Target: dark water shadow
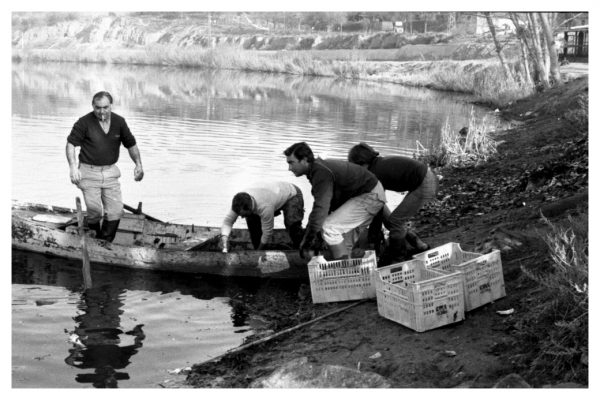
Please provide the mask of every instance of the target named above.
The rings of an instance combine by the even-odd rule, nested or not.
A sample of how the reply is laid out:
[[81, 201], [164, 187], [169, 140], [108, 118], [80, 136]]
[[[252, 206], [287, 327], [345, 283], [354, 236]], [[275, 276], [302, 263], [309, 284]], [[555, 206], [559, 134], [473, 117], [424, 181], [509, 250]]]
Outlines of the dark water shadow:
[[261, 329], [248, 322], [255, 314], [271, 313], [293, 300], [302, 282], [291, 282], [271, 280], [221, 278], [221, 277], [134, 270], [95, 264], [91, 265], [93, 287], [84, 291], [80, 262], [39, 254], [13, 250], [12, 257], [12, 284], [61, 286], [80, 297], [76, 300], [77, 314], [73, 316], [74, 328], [67, 332], [71, 345], [64, 363], [83, 371], [76, 374], [75, 381], [79, 383], [91, 383], [93, 387], [102, 388], [118, 387], [118, 382], [131, 379], [126, 369], [134, 361], [136, 353], [142, 351], [145, 335], [143, 317], [137, 319], [138, 324], [131, 330], [123, 331], [121, 317], [125, 307], [124, 300], [126, 291], [141, 291], [163, 294], [175, 292], [203, 300], [224, 296], [231, 307], [230, 316], [236, 333]]

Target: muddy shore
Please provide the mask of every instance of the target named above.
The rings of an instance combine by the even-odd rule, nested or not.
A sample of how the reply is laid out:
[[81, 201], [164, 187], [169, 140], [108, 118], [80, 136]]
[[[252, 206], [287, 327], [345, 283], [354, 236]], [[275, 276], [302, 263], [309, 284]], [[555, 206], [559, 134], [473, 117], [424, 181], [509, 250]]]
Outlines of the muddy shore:
[[[561, 386], [587, 387], [587, 378], [558, 377], [537, 373], [523, 364], [523, 349], [516, 334], [516, 325], [527, 319], [536, 305], [543, 300], [543, 290], [523, 274], [522, 267], [543, 271], [550, 262], [548, 247], [542, 238], [548, 227], [540, 213], [556, 224], [574, 215], [588, 213], [588, 127], [577, 126], [569, 116], [581, 109], [584, 100], [587, 108], [588, 80], [584, 77], [573, 80], [562, 86], [518, 102], [499, 112], [513, 123], [511, 129], [493, 134], [499, 144], [498, 154], [484, 164], [459, 168], [442, 168], [437, 171], [443, 176], [437, 202], [425, 208], [414, 221], [417, 231], [432, 246], [458, 241], [464, 250], [484, 253], [492, 249], [501, 249], [506, 297], [466, 313], [464, 321], [422, 333], [417, 332], [379, 316], [375, 300], [371, 300], [305, 327], [213, 362], [194, 365], [189, 373], [160, 383], [161, 387], [230, 388], [254, 387], [279, 368], [304, 357], [313, 366], [332, 365], [345, 367], [363, 373], [376, 373], [394, 388], [443, 388], [458, 387], [489, 388], [509, 374], [519, 374], [524, 384], [533, 387]], [[282, 294], [277, 290], [251, 302], [239, 301], [239, 307], [244, 307], [263, 325], [255, 327], [256, 334], [250, 342], [343, 307], [349, 303], [312, 304], [306, 283]], [[512, 315], [499, 315], [496, 311], [514, 309]]]

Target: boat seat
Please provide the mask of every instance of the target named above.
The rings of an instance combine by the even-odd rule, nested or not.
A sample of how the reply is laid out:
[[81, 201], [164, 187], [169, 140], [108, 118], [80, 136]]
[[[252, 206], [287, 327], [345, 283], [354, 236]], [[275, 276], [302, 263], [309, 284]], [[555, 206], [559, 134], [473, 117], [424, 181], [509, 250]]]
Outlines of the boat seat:
[[77, 224], [77, 219], [76, 217], [56, 215], [54, 214], [38, 214], [34, 216], [31, 219], [37, 222], [41, 222], [54, 225], [56, 228], [63, 229], [70, 225]]

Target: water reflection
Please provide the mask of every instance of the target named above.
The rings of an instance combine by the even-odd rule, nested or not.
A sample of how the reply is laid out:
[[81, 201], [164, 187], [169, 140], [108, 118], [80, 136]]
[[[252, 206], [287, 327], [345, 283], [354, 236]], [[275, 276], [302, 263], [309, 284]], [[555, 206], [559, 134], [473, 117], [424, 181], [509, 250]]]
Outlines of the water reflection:
[[[47, 63], [41, 64], [13, 64], [12, 79], [13, 119], [13, 196], [18, 199], [71, 207], [77, 191], [69, 182], [64, 153], [66, 136], [77, 118], [90, 111], [91, 94], [101, 89], [111, 91], [115, 98], [114, 111], [126, 118], [138, 141], [146, 173], [143, 183], [135, 184], [130, 178], [134, 166], [125, 154], [121, 155], [122, 187], [126, 202], [133, 204], [143, 201], [147, 211], [164, 220], [215, 226], [220, 224], [232, 196], [242, 188], [262, 180], [287, 180], [297, 184], [306, 193], [307, 209], [313, 206], [307, 179], [294, 178], [288, 171], [282, 151], [295, 141], [308, 141], [316, 153], [344, 159], [349, 149], [360, 141], [368, 141], [383, 155], [413, 155], [418, 141], [426, 147], [436, 145], [446, 121], [455, 130], [467, 125], [472, 106], [463, 102], [466, 97], [391, 84], [274, 74], [248, 73], [162, 67]], [[475, 107], [475, 114], [479, 119], [489, 111]], [[43, 171], [38, 168], [41, 159], [44, 166]]]
[[[80, 369], [93, 369], [94, 373], [77, 373], [75, 380], [80, 383], [92, 383], [95, 388], [117, 388], [119, 380], [129, 380], [129, 374], [121, 370], [130, 364], [130, 358], [137, 353], [145, 337], [141, 324], [136, 325], [132, 330], [124, 333], [120, 328], [123, 303], [120, 299], [123, 290], [107, 285], [87, 289], [81, 296], [81, 300], [77, 308], [82, 312], [73, 319], [77, 324], [74, 331], [70, 333], [73, 339], [73, 348], [69, 349], [69, 356], [65, 359], [65, 363]], [[121, 338], [123, 334], [133, 336], [133, 344], [121, 346]]]
[[255, 293], [273, 289], [253, 280], [242, 281], [200, 276], [129, 270], [92, 264], [93, 287], [83, 292], [81, 266], [80, 262], [13, 250], [12, 272], [13, 294], [13, 387], [73, 387], [72, 383], [97, 387], [149, 387], [163, 380], [168, 370], [182, 367], [211, 358], [243, 343], [246, 338], [255, 332], [249, 321], [251, 315], [246, 308], [237, 306], [232, 300], [253, 298]]

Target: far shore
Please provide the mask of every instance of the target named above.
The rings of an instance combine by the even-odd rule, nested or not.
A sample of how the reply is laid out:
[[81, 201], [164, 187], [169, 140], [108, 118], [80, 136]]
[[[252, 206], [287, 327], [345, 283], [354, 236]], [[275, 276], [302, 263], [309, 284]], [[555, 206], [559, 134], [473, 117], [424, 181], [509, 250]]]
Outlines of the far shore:
[[81, 46], [76, 49], [13, 49], [13, 61], [52, 62], [69, 62], [177, 66], [189, 68], [223, 69], [299, 75], [333, 77], [343, 79], [358, 79], [472, 94], [478, 102], [494, 107], [503, 106], [533, 93], [533, 89], [519, 82], [511, 82], [504, 79], [498, 59], [463, 60], [398, 61], [398, 49], [382, 50], [322, 50], [300, 51], [268, 51], [242, 50], [237, 47], [224, 46], [213, 49], [198, 47], [183, 48], [170, 46], [153, 45], [142, 48], [105, 48], [100, 50], [97, 46]]

